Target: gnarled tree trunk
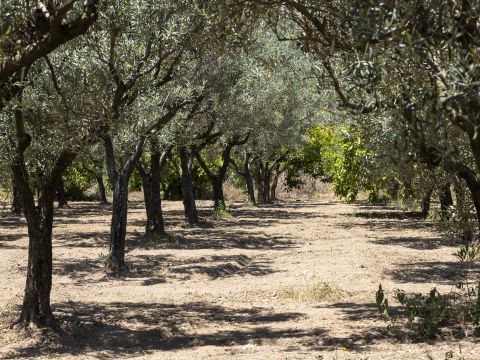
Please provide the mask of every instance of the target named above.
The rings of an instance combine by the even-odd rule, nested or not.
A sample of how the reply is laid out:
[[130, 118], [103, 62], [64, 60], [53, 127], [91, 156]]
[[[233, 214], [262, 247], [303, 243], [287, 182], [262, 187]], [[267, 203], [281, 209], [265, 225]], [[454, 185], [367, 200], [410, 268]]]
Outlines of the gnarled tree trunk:
[[157, 140], [151, 140], [150, 143], [151, 148], [150, 167], [149, 172], [146, 171], [140, 161], [136, 161], [136, 166], [141, 177], [145, 203], [147, 219], [146, 226], [146, 231], [145, 235], [147, 239], [152, 239], [163, 236], [165, 233], [164, 223], [162, 211], [160, 194], [161, 182], [161, 170], [165, 163], [168, 154], [171, 150], [170, 146], [161, 154]]
[[135, 162], [139, 159], [142, 153], [145, 137], [142, 136], [137, 143], [135, 150], [130, 156], [124, 165], [120, 167], [120, 171], [116, 171], [115, 158], [113, 147], [113, 143], [111, 138], [108, 134], [103, 136], [103, 141], [105, 149], [107, 168], [110, 179], [113, 189], [111, 228], [109, 240], [109, 252], [107, 266], [114, 271], [123, 271], [125, 268], [125, 250], [126, 232], [128, 209], [128, 183], [134, 167]]
[[52, 286], [52, 242], [53, 212], [55, 189], [57, 182], [67, 165], [71, 163], [76, 155], [76, 151], [65, 149], [57, 159], [51, 172], [44, 178], [38, 191], [40, 195], [37, 206], [28, 180], [24, 175], [27, 171], [23, 157], [23, 150], [19, 151], [16, 161], [11, 167], [14, 174], [15, 183], [20, 195], [28, 228], [29, 241], [26, 283], [21, 314], [17, 322], [23, 324], [34, 324], [38, 326], [53, 326], [54, 318], [50, 305], [50, 294]]

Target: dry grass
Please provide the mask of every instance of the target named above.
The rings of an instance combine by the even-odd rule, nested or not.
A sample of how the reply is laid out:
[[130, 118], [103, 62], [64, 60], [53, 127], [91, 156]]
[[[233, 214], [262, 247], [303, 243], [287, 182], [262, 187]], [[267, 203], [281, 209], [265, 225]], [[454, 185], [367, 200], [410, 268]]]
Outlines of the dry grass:
[[331, 285], [325, 282], [320, 282], [318, 283], [308, 284], [304, 286], [299, 287], [291, 286], [281, 288], [278, 294], [279, 298], [298, 301], [316, 302], [333, 301], [337, 301], [343, 298], [345, 292], [337, 286]]
[[239, 188], [234, 185], [231, 181], [227, 180], [224, 184], [224, 192], [225, 198], [227, 202], [241, 202], [246, 201], [246, 196], [245, 191], [243, 188]]

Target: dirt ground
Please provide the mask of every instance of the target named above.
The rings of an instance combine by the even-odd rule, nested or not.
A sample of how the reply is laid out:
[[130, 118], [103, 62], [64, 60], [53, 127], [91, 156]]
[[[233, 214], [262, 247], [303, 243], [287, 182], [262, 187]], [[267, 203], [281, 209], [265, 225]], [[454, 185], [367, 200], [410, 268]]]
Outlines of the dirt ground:
[[[410, 292], [426, 292], [435, 286], [441, 291], [451, 291], [460, 269], [454, 254], [455, 250], [429, 222], [412, 219], [408, 214], [392, 208], [343, 203], [330, 198], [314, 201], [285, 202], [255, 209], [237, 203], [232, 205], [232, 217], [212, 220], [210, 202], [200, 202], [203, 226], [190, 229], [182, 222], [182, 202], [164, 202], [167, 231], [174, 236], [168, 241], [149, 243], [141, 239], [145, 216], [138, 193], [130, 203], [127, 259], [132, 269], [121, 277], [110, 277], [101, 265], [108, 248], [109, 207], [84, 202], [71, 203], [69, 209], [57, 210], [54, 231], [54, 277], [51, 304], [62, 331], [45, 336], [7, 329], [7, 325], [15, 319], [22, 296], [27, 255], [27, 241], [25, 222], [5, 213], [0, 219], [0, 358], [77, 359], [398, 359], [446, 359], [450, 350], [456, 359], [480, 359], [480, 345], [473, 340], [400, 343], [385, 332], [386, 324], [378, 315], [375, 305], [375, 293], [380, 282], [389, 294], [397, 288]], [[324, 282], [337, 291], [326, 301], [284, 295], [293, 289], [301, 290]]]

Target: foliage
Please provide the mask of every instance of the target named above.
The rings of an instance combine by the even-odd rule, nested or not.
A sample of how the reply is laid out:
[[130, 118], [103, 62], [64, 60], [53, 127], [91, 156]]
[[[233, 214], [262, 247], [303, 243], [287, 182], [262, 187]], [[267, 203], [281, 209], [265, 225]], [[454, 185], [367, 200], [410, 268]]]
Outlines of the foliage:
[[68, 199], [73, 200], [80, 200], [84, 199], [84, 195], [85, 191], [91, 187], [94, 183], [95, 179], [92, 174], [84, 170], [80, 165], [76, 164], [71, 164], [66, 170], [63, 175], [63, 179], [65, 192]]
[[436, 288], [432, 289], [427, 295], [419, 294], [418, 293], [410, 295], [401, 290], [395, 292], [394, 297], [400, 304], [403, 308], [403, 314], [393, 316], [387, 299], [381, 285], [376, 294], [376, 303], [379, 310], [383, 317], [390, 321], [389, 328], [397, 332], [400, 331], [399, 322], [403, 317], [406, 319], [406, 327], [408, 331], [407, 336], [420, 337], [426, 339], [435, 337], [441, 334], [442, 329], [448, 325], [451, 328], [458, 326], [460, 330], [457, 335], [465, 336], [472, 327], [474, 328], [479, 326], [480, 316], [480, 282], [476, 286], [463, 288], [461, 292], [452, 292], [444, 295], [440, 294]]
[[303, 148], [289, 157], [285, 164], [288, 170], [286, 179], [288, 187], [296, 187], [301, 186], [300, 175], [306, 174], [316, 178], [320, 177], [333, 183], [333, 188], [336, 195], [350, 202], [356, 199], [360, 190], [370, 191], [369, 199], [373, 202], [377, 202], [379, 191], [385, 187], [385, 176], [373, 173], [366, 162], [370, 155], [364, 145], [360, 136], [356, 135], [352, 129], [347, 127], [318, 125], [308, 132], [308, 139]]

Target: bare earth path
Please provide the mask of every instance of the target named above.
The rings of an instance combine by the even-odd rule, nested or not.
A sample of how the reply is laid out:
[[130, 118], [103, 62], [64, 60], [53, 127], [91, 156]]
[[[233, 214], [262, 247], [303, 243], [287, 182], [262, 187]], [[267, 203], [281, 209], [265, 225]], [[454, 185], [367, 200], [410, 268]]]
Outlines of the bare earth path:
[[[132, 269], [122, 277], [108, 277], [102, 266], [102, 254], [106, 253], [109, 224], [109, 208], [89, 203], [72, 203], [71, 208], [57, 211], [54, 233], [54, 285], [51, 302], [63, 332], [46, 340], [41, 336], [26, 337], [16, 331], [3, 329], [15, 316], [16, 306], [21, 303], [27, 250], [24, 222], [8, 215], [0, 219], [0, 358], [81, 359], [116, 359], [120, 358], [151, 359], [443, 359], [449, 350], [468, 359], [480, 359], [480, 345], [468, 341], [400, 344], [385, 335], [385, 323], [377, 314], [373, 298], [380, 282], [388, 292], [400, 287], [407, 291], [426, 292], [436, 285], [442, 292], [452, 289], [459, 269], [451, 247], [429, 223], [409, 218], [401, 211], [389, 208], [346, 204], [332, 200], [284, 203], [253, 209], [236, 204], [232, 206], [233, 217], [220, 220], [209, 219], [209, 202], [202, 203], [203, 227], [190, 229], [182, 225], [181, 202], [165, 202], [167, 230], [176, 237], [171, 242], [147, 243], [140, 238], [143, 228], [144, 212], [140, 201], [132, 201], [129, 219], [128, 259]], [[344, 292], [327, 301], [310, 301], [283, 296], [285, 289], [303, 288], [324, 282]]]

